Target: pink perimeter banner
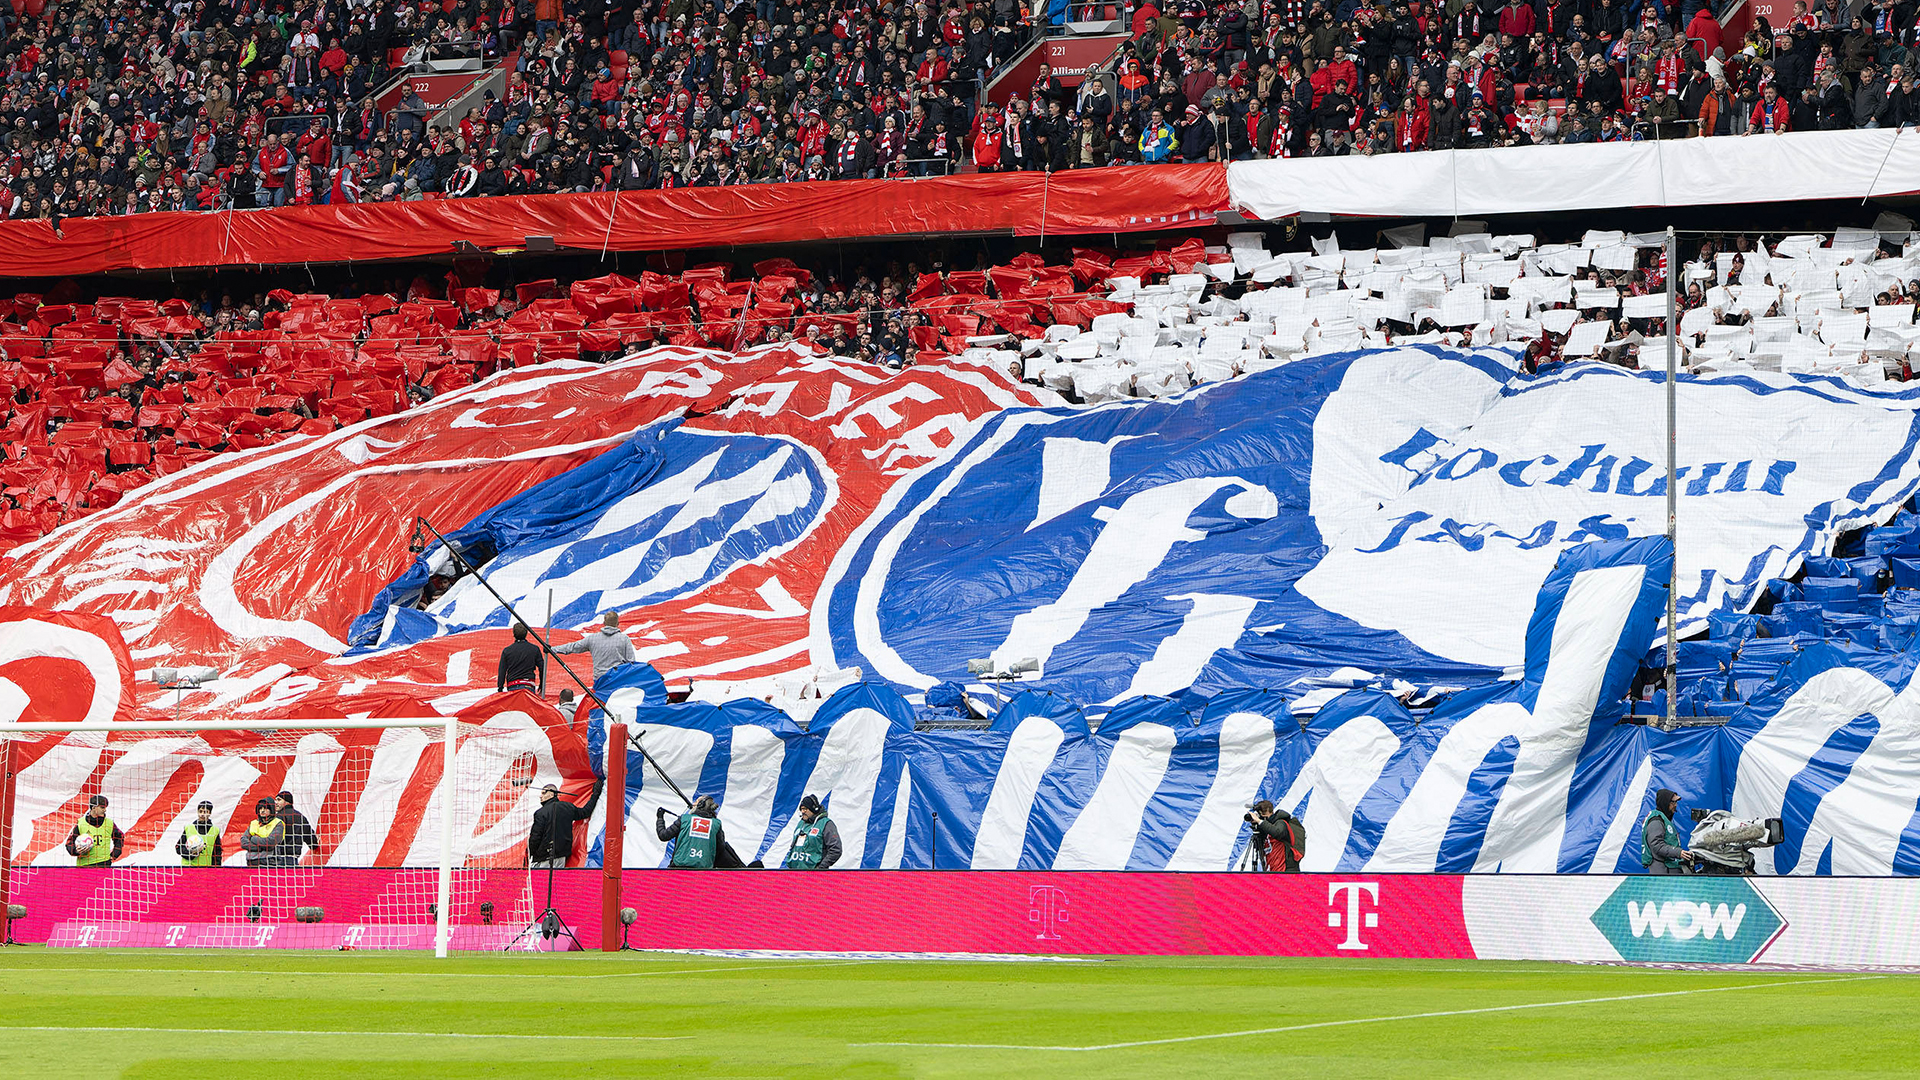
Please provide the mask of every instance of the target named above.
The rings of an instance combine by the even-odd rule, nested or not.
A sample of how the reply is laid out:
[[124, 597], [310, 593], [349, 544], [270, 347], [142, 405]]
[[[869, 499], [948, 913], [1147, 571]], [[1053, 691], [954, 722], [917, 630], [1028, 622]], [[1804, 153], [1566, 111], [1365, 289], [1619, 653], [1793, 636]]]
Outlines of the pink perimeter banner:
[[[1292, 875], [981, 871], [715, 872], [627, 870], [621, 903], [639, 912], [627, 938], [635, 948], [933, 952], [1312, 956], [1471, 957], [1457, 876]], [[11, 901], [28, 909], [13, 925], [14, 940], [80, 947], [432, 948], [434, 870], [418, 869], [29, 868], [15, 872]], [[462, 870], [456, 874], [452, 915], [455, 948], [500, 949], [545, 907], [545, 876], [520, 870]], [[554, 874], [553, 905], [589, 949], [600, 943], [600, 870], [567, 870]], [[325, 921], [311, 925], [293, 921], [296, 907], [320, 907]]]
[[1118, 872], [902, 871], [695, 874], [669, 871], [626, 871], [624, 903], [642, 913], [629, 935], [637, 948], [1090, 954], [1296, 956], [1473, 957], [1462, 910], [1459, 876], [1216, 874]]
[[[1295, 875], [984, 871], [719, 871], [626, 870], [621, 904], [638, 912], [627, 938], [634, 948], [830, 952], [1435, 958], [1920, 968], [1920, 878], [1652, 877], [1641, 875]], [[13, 940], [67, 947], [429, 949], [433, 944], [434, 869], [234, 869], [29, 867], [13, 871], [10, 900], [27, 911], [10, 925]], [[537, 934], [515, 941], [546, 905], [547, 875], [514, 868], [457, 870], [450, 913], [456, 949], [547, 948]], [[553, 874], [552, 904], [588, 950], [601, 945], [602, 871], [576, 868]], [[299, 907], [322, 908], [320, 923], [296, 922]]]

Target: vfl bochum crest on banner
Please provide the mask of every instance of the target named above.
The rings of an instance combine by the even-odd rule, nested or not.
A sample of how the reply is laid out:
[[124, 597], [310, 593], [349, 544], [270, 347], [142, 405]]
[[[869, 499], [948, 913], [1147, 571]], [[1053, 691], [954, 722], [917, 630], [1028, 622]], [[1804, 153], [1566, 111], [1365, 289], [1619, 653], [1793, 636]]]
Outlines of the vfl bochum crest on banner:
[[[1162, 401], [1000, 412], [949, 457], [894, 490], [830, 569], [815, 621], [816, 656], [913, 688], [964, 677], [968, 658], [1038, 659], [1047, 686], [1093, 705], [1140, 695], [1275, 685], [1348, 666], [1422, 682], [1466, 680], [1517, 664], [1534, 593], [1562, 550], [1586, 542], [1665, 533], [1662, 385], [1652, 378], [1606, 365], [1579, 365], [1551, 378], [1516, 379], [1510, 353], [1404, 349], [1314, 359]], [[1868, 393], [1833, 380], [1777, 381], [1729, 376], [1690, 379], [1681, 401], [1715, 418], [1687, 430], [1678, 472], [1683, 505], [1680, 586], [1683, 629], [1699, 626], [1712, 611], [1748, 607], [1768, 579], [1829, 546], [1842, 530], [1885, 517], [1913, 491], [1914, 397]]]

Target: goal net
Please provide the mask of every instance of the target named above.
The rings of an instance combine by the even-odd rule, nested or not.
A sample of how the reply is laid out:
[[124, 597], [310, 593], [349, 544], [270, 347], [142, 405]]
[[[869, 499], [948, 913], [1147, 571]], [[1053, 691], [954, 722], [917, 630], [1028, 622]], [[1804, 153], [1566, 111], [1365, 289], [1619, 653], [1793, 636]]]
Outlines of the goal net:
[[12, 768], [11, 814], [0, 814], [0, 851], [8, 854], [14, 896], [35, 876], [33, 895], [60, 898], [49, 944], [199, 947], [501, 948], [535, 917], [525, 847], [540, 783], [559, 781], [546, 739], [537, 728], [482, 726], [434, 720], [315, 721], [312, 725], [252, 731], [229, 724], [123, 725], [107, 730], [0, 732]]

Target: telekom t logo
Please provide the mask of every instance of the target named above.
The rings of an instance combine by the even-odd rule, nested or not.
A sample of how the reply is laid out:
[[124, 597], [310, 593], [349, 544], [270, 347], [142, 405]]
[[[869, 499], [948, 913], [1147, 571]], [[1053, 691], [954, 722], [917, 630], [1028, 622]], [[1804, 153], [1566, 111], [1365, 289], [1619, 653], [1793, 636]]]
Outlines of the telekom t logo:
[[1360, 908], [1363, 893], [1371, 906], [1378, 906], [1378, 885], [1370, 882], [1330, 882], [1328, 903], [1331, 907], [1339, 902], [1341, 894], [1345, 894], [1345, 915], [1338, 910], [1330, 911], [1326, 917], [1330, 928], [1346, 928], [1346, 938], [1336, 946], [1341, 950], [1366, 950], [1370, 947], [1360, 939], [1359, 932], [1363, 924], [1367, 928], [1376, 928], [1380, 922], [1377, 911], [1367, 911], [1363, 917]]
[[168, 926], [165, 939], [166, 948], [178, 947], [179, 943], [186, 934], [186, 926], [177, 924]]
[[1037, 940], [1059, 940], [1060, 936], [1056, 929], [1056, 924], [1070, 921], [1066, 909], [1069, 902], [1065, 890], [1053, 885], [1034, 885], [1029, 887], [1029, 921], [1038, 924]]
[[345, 936], [344, 944], [349, 947], [356, 947], [363, 938], [366, 928], [360, 924], [349, 927]]
[[90, 947], [98, 931], [98, 927], [93, 925], [82, 926], [79, 932], [76, 944], [80, 947]]

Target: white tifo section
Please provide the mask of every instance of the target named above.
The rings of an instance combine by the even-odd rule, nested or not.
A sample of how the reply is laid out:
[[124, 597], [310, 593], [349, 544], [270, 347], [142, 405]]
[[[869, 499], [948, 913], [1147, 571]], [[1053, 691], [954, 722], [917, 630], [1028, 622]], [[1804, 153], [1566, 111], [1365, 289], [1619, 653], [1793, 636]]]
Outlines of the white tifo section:
[[[1422, 648], [1450, 659], [1498, 667], [1518, 665], [1536, 591], [1565, 547], [1600, 535], [1582, 530], [1585, 520], [1638, 537], [1665, 532], [1664, 382], [1608, 365], [1579, 365], [1501, 397], [1502, 380], [1469, 366], [1402, 349], [1356, 361], [1315, 418], [1310, 508], [1329, 552], [1299, 583], [1300, 592], [1320, 606], [1369, 627], [1397, 631]], [[1790, 553], [1807, 542], [1807, 516], [1824, 507], [1834, 523], [1809, 545], [1823, 551], [1841, 528], [1867, 524], [1859, 504], [1832, 494], [1852, 491], [1887, 462], [1903, 463], [1890, 477], [1908, 476], [1913, 405], [1838, 382], [1815, 387], [1784, 375], [1756, 371], [1726, 376], [1697, 376], [1678, 385], [1679, 433], [1679, 591], [1683, 599], [1701, 593], [1703, 575], [1712, 575], [1703, 598], [1682, 609], [1683, 630], [1726, 602], [1730, 576], [1754, 584], [1790, 571]], [[1867, 483], [1866, 502], [1885, 499], [1883, 486]], [[1778, 392], [1755, 394], [1754, 383]]]
[[[1786, 924], [1784, 929], [1758, 959], [1765, 964], [1853, 967], [1920, 966], [1920, 878], [1771, 877], [1746, 879]], [[1464, 921], [1474, 952], [1479, 959], [1593, 961], [1619, 961], [1620, 955], [1595, 926], [1592, 917], [1627, 878], [1605, 875], [1520, 876], [1475, 874], [1462, 877]]]
[[1276, 804], [1294, 813], [1304, 800], [1307, 804], [1304, 821], [1309, 841], [1301, 870], [1309, 872], [1330, 872], [1336, 869], [1351, 833], [1354, 811], [1400, 747], [1400, 738], [1383, 722], [1371, 716], [1354, 716], [1323, 739], [1286, 794]]
[[[74, 660], [85, 666], [93, 680], [93, 693], [86, 715], [78, 719], [88, 723], [103, 723], [112, 720], [120, 705], [121, 679], [117, 659], [108, 643], [96, 635], [47, 621], [29, 618], [0, 622], [0, 665], [27, 658], [58, 657]], [[0, 679], [0, 726], [18, 721], [28, 702], [26, 690]]]
[[1497, 743], [1510, 736], [1519, 739], [1519, 752], [1486, 830], [1475, 871], [1555, 872], [1564, 831], [1569, 786], [1605, 672], [1644, 577], [1646, 567], [1638, 564], [1581, 571], [1574, 576], [1555, 624], [1547, 669], [1532, 711], [1517, 700], [1488, 705], [1453, 724], [1391, 820], [1367, 866], [1374, 871], [1430, 871], [1435, 868], [1442, 842], [1472, 774]]
[[1125, 729], [1116, 740], [1103, 775], [1091, 798], [1067, 831], [1053, 865], [1054, 870], [1125, 870], [1140, 830], [1146, 806], [1163, 781], [1176, 740], [1175, 732], [1165, 725], [1144, 722]]
[[766, 835], [773, 809], [773, 802], [785, 753], [785, 742], [770, 729], [758, 725], [740, 724], [732, 728], [726, 787], [721, 803], [726, 812], [725, 824], [737, 853], [744, 862], [751, 862], [769, 851], [775, 845]]
[[1024, 718], [1012, 734], [976, 833], [971, 865], [972, 869], [1015, 869], [1019, 864], [1031, 811], [1040, 783], [1064, 740], [1064, 731], [1052, 720], [1038, 715]]
[[817, 796], [829, 812], [841, 834], [842, 856], [834, 869], [859, 869], [863, 865], [869, 821], [873, 812], [877, 786], [884, 761], [884, 747], [891, 721], [874, 709], [862, 708], [843, 714], [829, 730], [807, 783], [806, 792]]
[[1354, 156], [1229, 163], [1227, 170], [1230, 204], [1254, 217], [1276, 220], [1305, 211], [1383, 217], [1440, 217], [1628, 207], [1688, 206], [1881, 196], [1913, 190], [1913, 177], [1920, 174], [1920, 140], [1898, 139], [1896, 131], [1886, 128], [1736, 139], [1693, 139], [1443, 151], [1373, 157]]
[[1220, 736], [1218, 767], [1201, 808], [1165, 867], [1169, 870], [1207, 871], [1223, 869], [1229, 864], [1242, 828], [1246, 805], [1255, 800], [1277, 744], [1272, 719], [1256, 713], [1234, 713], [1223, 719]]
[[[1824, 850], [1831, 844], [1833, 875], [1888, 875], [1914, 810], [1915, 762], [1920, 760], [1920, 687], [1911, 682], [1897, 694], [1873, 675], [1859, 669], [1839, 668], [1818, 674], [1797, 690], [1748, 742], [1739, 762], [1731, 810], [1741, 816], [1780, 816], [1787, 787], [1834, 733], [1860, 716], [1873, 715], [1879, 719], [1879, 731], [1851, 767], [1845, 779], [1819, 799], [1818, 809], [1799, 836], [1799, 861], [1787, 871], [1798, 874], [1813, 874]], [[1755, 851], [1756, 867], [1763, 874], [1775, 872], [1776, 860], [1772, 850]]]

